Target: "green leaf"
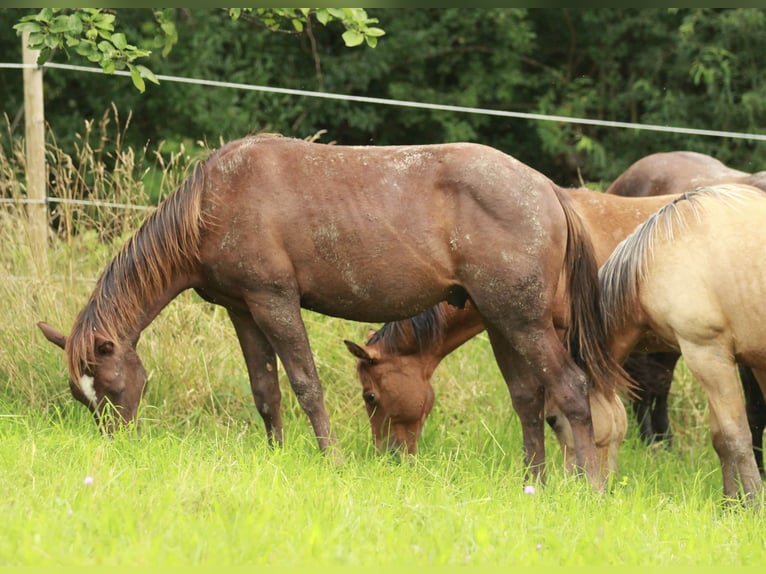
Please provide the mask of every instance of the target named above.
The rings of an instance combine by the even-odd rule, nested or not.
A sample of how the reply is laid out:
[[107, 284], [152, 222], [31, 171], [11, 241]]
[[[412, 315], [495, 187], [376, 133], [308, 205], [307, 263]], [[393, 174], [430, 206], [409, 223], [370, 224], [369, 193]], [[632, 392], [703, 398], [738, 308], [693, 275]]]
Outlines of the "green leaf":
[[132, 81], [135, 87], [142, 93], [145, 91], [145, 83], [139, 71], [136, 66], [128, 65]]
[[47, 35], [43, 37], [43, 42], [45, 47], [53, 49], [59, 46], [60, 42], [60, 36], [56, 35]]
[[39, 49], [43, 47], [44, 43], [44, 32], [32, 32], [29, 37], [29, 47], [33, 49]]
[[109, 59], [113, 58], [115, 54], [115, 50], [113, 45], [109, 41], [104, 40], [99, 42], [97, 46], [99, 50], [103, 55], [104, 59]]
[[364, 36], [359, 32], [355, 30], [348, 30], [343, 33], [342, 37], [347, 47], [354, 47], [360, 45], [364, 40]]
[[159, 85], [159, 81], [154, 73], [149, 69], [142, 65], [135, 65], [135, 67], [139, 72], [142, 78], [150, 81], [155, 84]]
[[19, 35], [22, 33], [27, 32], [32, 33], [41, 31], [41, 27], [39, 23], [30, 21], [26, 22], [21, 22], [13, 26]]
[[50, 8], [44, 8], [34, 17], [37, 21], [44, 22], [50, 22], [53, 17], [54, 10]]
[[44, 47], [40, 51], [37, 61], [37, 65], [42, 65], [48, 61], [51, 56], [52, 52], [50, 48]]
[[86, 40], [81, 42], [76, 46], [75, 51], [80, 55], [84, 57], [88, 58], [95, 53], [98, 53], [94, 43]]
[[385, 31], [383, 29], [375, 27], [369, 27], [365, 29], [365, 35], [369, 37], [379, 37], [385, 35]]
[[316, 12], [316, 17], [318, 22], [323, 25], [326, 25], [330, 18], [329, 10], [325, 8], [319, 8]]
[[297, 32], [302, 32], [303, 30], [303, 23], [301, 20], [297, 19], [293, 18], [295, 19], [292, 19], [292, 24], [294, 28]]
[[68, 18], [68, 29], [67, 33], [73, 36], [81, 35], [83, 31], [83, 22], [80, 16], [76, 14], [71, 14]]
[[115, 16], [111, 14], [104, 13], [100, 13], [95, 15], [93, 19], [93, 23], [97, 28], [110, 31], [114, 29], [113, 24], [115, 20]]
[[127, 39], [123, 33], [114, 33], [111, 37], [111, 41], [118, 50], [125, 50], [128, 46]]

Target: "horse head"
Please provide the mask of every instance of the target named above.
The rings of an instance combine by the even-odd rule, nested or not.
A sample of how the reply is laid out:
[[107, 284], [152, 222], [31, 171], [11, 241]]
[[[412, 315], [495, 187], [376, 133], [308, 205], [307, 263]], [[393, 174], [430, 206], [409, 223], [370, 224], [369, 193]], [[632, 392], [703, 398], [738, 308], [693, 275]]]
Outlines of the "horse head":
[[380, 341], [361, 346], [346, 340], [345, 345], [358, 360], [357, 371], [362, 387], [362, 393], [376, 447], [380, 452], [401, 450], [409, 454], [414, 454], [427, 417], [433, 407], [434, 393], [430, 381], [430, 373], [425, 369], [422, 357], [415, 355], [406, 355], [384, 352]]
[[89, 349], [85, 349], [88, 359], [78, 358], [71, 360], [75, 356], [81, 356], [71, 338], [64, 335], [47, 323], [39, 322], [38, 326], [48, 340], [66, 352], [70, 360], [70, 371], [69, 386], [74, 398], [85, 405], [94, 415], [97, 425], [102, 432], [109, 434], [135, 420], [139, 404], [145, 390], [147, 379], [147, 374], [136, 352], [135, 344], [109, 340], [95, 333], [90, 340]]

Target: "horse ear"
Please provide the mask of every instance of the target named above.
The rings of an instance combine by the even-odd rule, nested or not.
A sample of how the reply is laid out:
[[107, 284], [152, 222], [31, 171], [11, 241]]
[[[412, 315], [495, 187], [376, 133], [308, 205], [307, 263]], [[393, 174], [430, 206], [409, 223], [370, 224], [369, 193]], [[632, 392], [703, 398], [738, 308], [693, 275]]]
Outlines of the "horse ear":
[[361, 360], [372, 362], [374, 362], [376, 359], [368, 350], [361, 346], [353, 342], [348, 340], [344, 340], [344, 343], [353, 356], [354, 356]]
[[44, 335], [50, 342], [63, 349], [65, 348], [66, 340], [66, 336], [61, 333], [56, 329], [50, 325], [41, 321], [36, 324], [40, 329]]

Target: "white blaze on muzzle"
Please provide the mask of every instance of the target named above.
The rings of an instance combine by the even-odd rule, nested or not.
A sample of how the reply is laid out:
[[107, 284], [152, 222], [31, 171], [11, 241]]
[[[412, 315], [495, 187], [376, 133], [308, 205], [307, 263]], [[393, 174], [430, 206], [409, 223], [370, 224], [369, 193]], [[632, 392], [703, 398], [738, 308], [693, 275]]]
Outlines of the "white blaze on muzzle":
[[79, 387], [88, 400], [89, 400], [94, 407], [97, 405], [97, 396], [94, 387], [94, 377], [87, 375], [82, 375], [78, 383]]

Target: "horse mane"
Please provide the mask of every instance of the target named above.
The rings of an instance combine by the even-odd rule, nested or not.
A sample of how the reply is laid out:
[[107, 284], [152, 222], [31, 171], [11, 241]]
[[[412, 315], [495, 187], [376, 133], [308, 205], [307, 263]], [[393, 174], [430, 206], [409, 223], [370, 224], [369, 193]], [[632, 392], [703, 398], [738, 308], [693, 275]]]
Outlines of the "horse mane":
[[729, 204], [742, 201], [745, 196], [755, 194], [762, 198], [766, 197], [759, 189], [748, 185], [722, 184], [713, 186], [700, 187], [682, 194], [661, 208], [637, 228], [618, 245], [599, 271], [599, 279], [601, 291], [601, 306], [607, 334], [610, 335], [620, 330], [638, 304], [639, 286], [646, 276], [655, 241], [661, 237], [671, 241], [676, 233], [682, 232], [690, 215], [699, 221], [706, 200]]
[[104, 269], [88, 301], [77, 317], [66, 343], [69, 371], [74, 380], [79, 380], [86, 366], [93, 363], [97, 335], [109, 341], [120, 341], [145, 313], [145, 301], [158, 298], [167, 288], [178, 274], [191, 271], [199, 261], [199, 248], [202, 224], [201, 198], [205, 185], [204, 162], [195, 165], [193, 173], [152, 212]]
[[445, 318], [442, 304], [438, 304], [414, 316], [403, 320], [387, 322], [369, 338], [366, 344], [371, 345], [377, 343], [382, 344], [384, 353], [390, 353], [415, 354], [440, 343], [442, 339], [445, 326]]

